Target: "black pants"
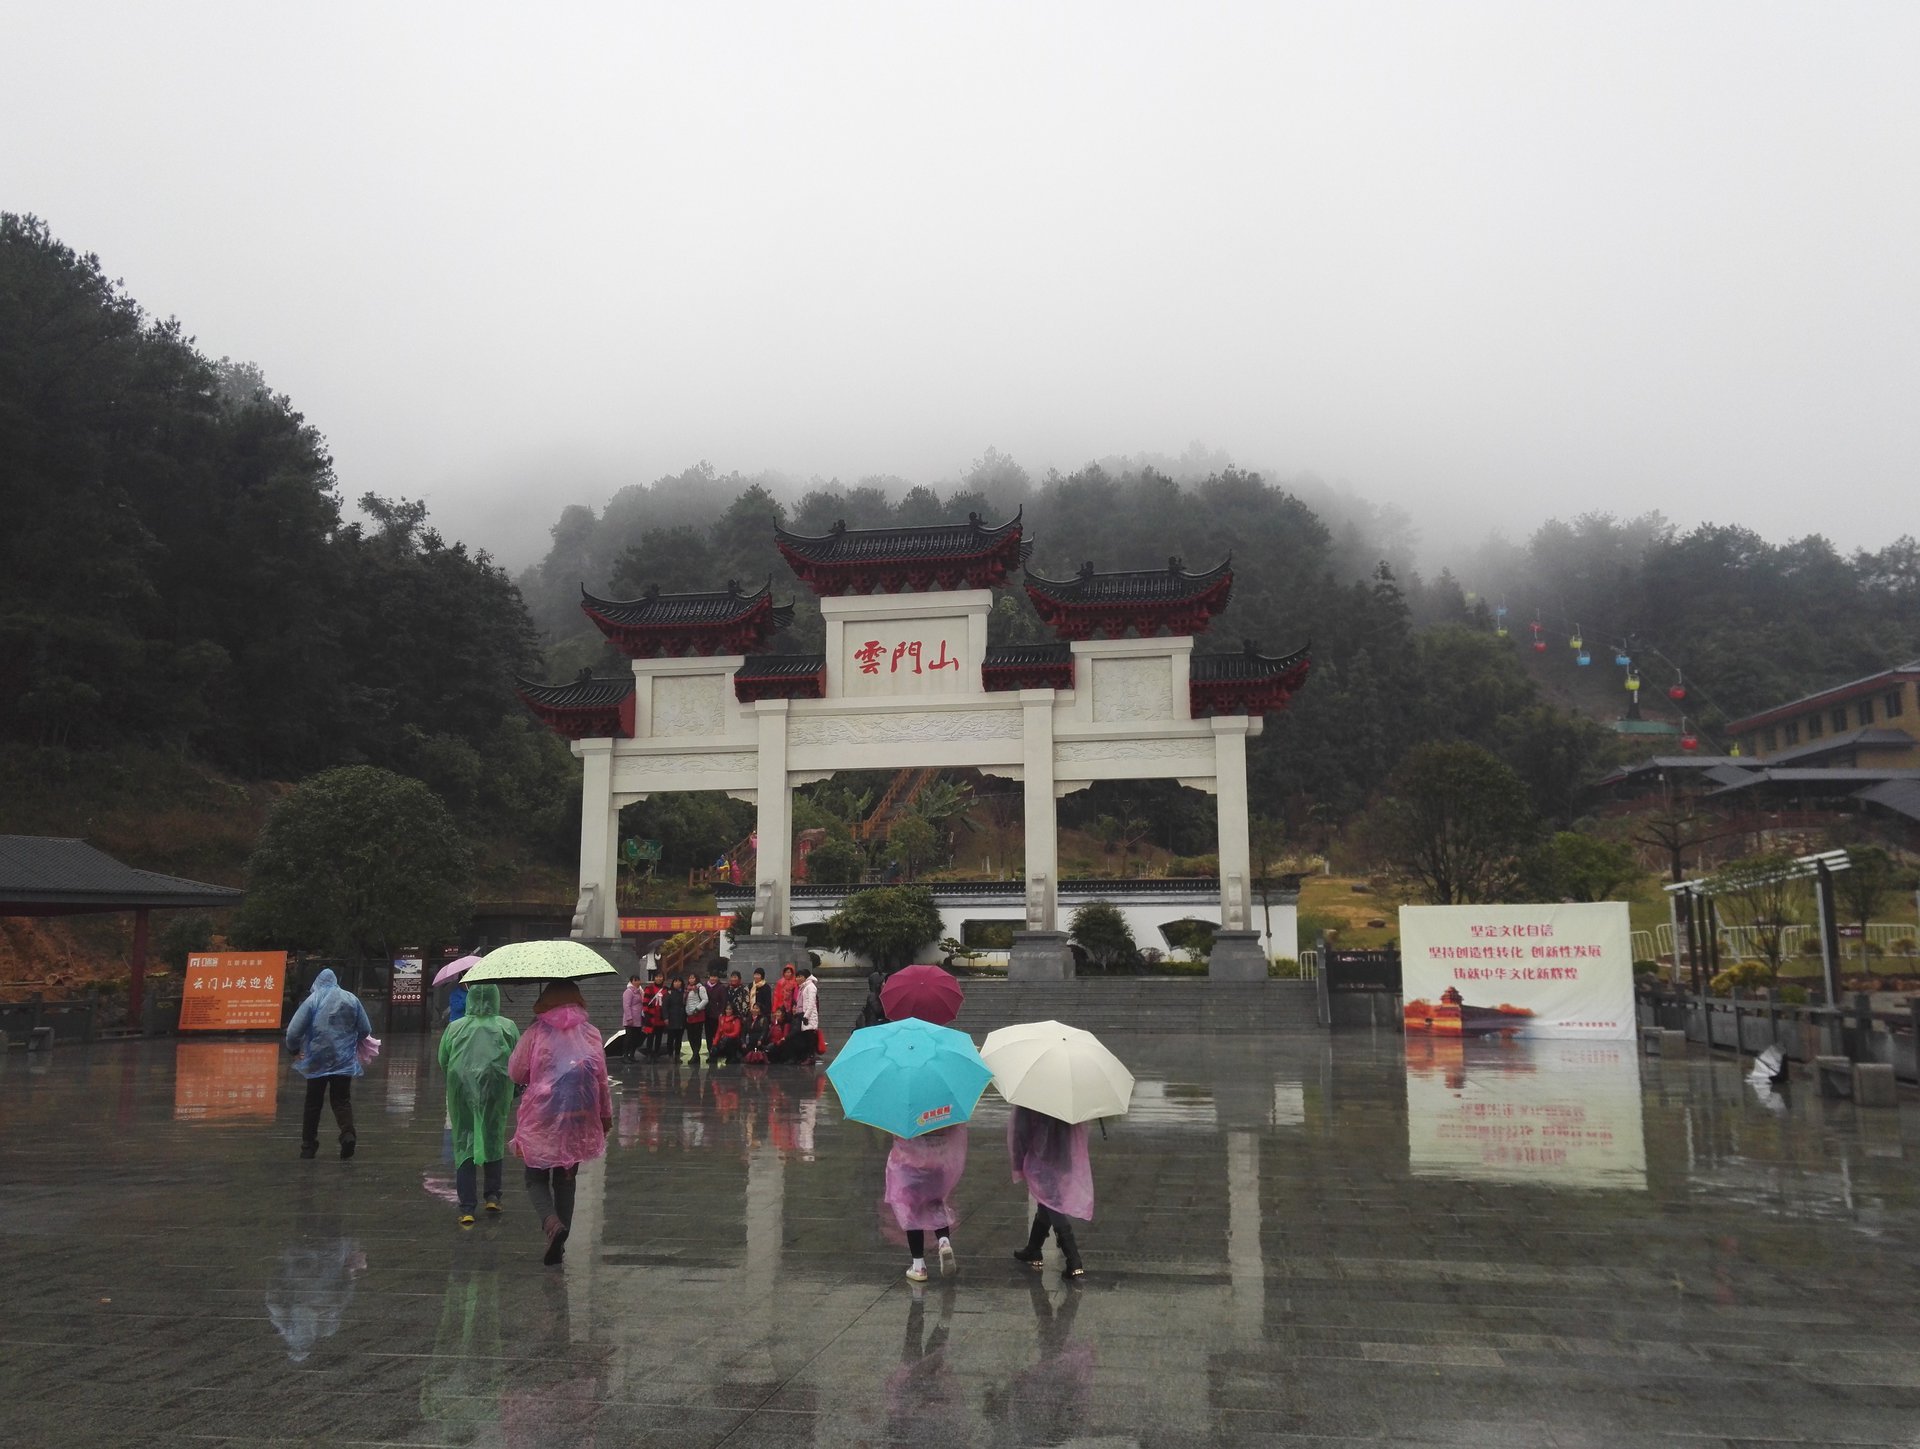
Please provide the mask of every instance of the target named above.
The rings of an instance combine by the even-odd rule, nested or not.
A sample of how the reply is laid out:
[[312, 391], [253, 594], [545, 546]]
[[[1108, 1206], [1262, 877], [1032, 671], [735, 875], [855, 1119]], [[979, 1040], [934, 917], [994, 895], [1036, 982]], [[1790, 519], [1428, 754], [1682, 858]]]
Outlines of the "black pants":
[[[459, 1204], [464, 1211], [471, 1212], [476, 1205], [479, 1182], [482, 1173], [473, 1161], [459, 1163], [455, 1172]], [[498, 1202], [502, 1192], [502, 1161], [496, 1160], [484, 1164], [484, 1188], [486, 1201]]]
[[674, 1028], [668, 1027], [658, 1034], [657, 1056], [662, 1056], [672, 1061], [678, 1061], [681, 1044], [684, 1032], [683, 1028]]
[[1027, 1247], [1029, 1254], [1036, 1254], [1042, 1251], [1049, 1229], [1053, 1234], [1070, 1268], [1082, 1266], [1070, 1220], [1066, 1216], [1051, 1209], [1044, 1204], [1037, 1204]]
[[[906, 1234], [907, 1245], [912, 1258], [923, 1259], [925, 1255], [925, 1231], [920, 1229], [907, 1229]], [[949, 1227], [943, 1226], [931, 1230], [934, 1234], [937, 1242], [940, 1237], [950, 1237]]]
[[557, 1216], [563, 1225], [570, 1227], [575, 1203], [577, 1165], [573, 1167], [526, 1168], [524, 1174], [525, 1185], [536, 1214], [543, 1224], [547, 1218]]
[[[686, 1036], [690, 1049], [692, 1062], [698, 1063], [702, 1053], [702, 1045], [705, 1039], [706, 1026], [704, 1022], [689, 1022], [686, 1031]], [[673, 1055], [677, 1058], [678, 1053], [676, 1045]]]
[[308, 1078], [302, 1120], [302, 1145], [317, 1146], [319, 1139], [319, 1125], [323, 1101], [329, 1101], [339, 1129], [342, 1146], [356, 1139], [350, 1092], [353, 1078], [345, 1074]]

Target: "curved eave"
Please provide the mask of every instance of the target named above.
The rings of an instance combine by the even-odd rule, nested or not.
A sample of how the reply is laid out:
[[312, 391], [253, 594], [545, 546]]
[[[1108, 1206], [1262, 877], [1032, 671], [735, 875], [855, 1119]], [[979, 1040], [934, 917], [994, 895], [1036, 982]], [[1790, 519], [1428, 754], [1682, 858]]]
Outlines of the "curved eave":
[[568, 740], [633, 737], [635, 721], [634, 681], [630, 674], [622, 679], [591, 679], [559, 685], [516, 679], [516, 695], [555, 733]]
[[[1239, 715], [1264, 715], [1283, 711], [1311, 672], [1311, 644], [1284, 656], [1265, 656], [1250, 652], [1240, 655], [1194, 656], [1190, 666], [1189, 696], [1190, 712], [1194, 718]], [[1231, 665], [1232, 673], [1223, 672]]]
[[[1010, 534], [1017, 537], [1023, 528], [1023, 508], [1003, 524], [989, 527], [978, 523], [927, 525], [919, 528], [851, 529], [840, 528], [820, 536], [802, 535], [775, 526], [774, 539], [784, 554], [818, 564], [846, 564], [872, 562], [898, 557], [903, 560], [970, 557], [987, 554], [1003, 543]], [[889, 553], [884, 547], [865, 557], [848, 558], [841, 554], [848, 540], [904, 540], [915, 535], [952, 540], [958, 546], [953, 552]]]
[[[1201, 573], [1166, 570], [1118, 570], [1077, 576], [1064, 580], [1050, 579], [1028, 570], [1025, 574], [1025, 583], [1030, 592], [1035, 590], [1066, 605], [1092, 607], [1185, 602], [1203, 597], [1223, 579], [1230, 585], [1233, 574], [1231, 554], [1221, 564]], [[1178, 580], [1181, 589], [1133, 594], [1087, 594], [1088, 585], [1097, 586], [1106, 581], [1162, 581]]]

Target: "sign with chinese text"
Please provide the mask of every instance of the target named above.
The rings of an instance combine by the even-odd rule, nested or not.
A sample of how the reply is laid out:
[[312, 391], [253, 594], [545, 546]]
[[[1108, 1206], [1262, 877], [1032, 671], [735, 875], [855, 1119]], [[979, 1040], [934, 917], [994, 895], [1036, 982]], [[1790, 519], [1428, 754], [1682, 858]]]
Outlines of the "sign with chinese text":
[[963, 664], [968, 624], [965, 617], [894, 620], [848, 620], [845, 627], [840, 676], [844, 695], [873, 696], [944, 694], [978, 691], [978, 678], [967, 680]]
[[282, 1005], [286, 965], [285, 951], [245, 953], [226, 952], [189, 955], [184, 979], [179, 1031], [279, 1030], [282, 1025]]
[[1622, 902], [1468, 906], [1406, 906], [1400, 913], [1405, 1028], [1408, 1033], [1463, 1037], [1631, 1039], [1635, 1034], [1628, 907]]
[[271, 1042], [183, 1041], [176, 1044], [174, 1120], [182, 1121], [241, 1120], [273, 1121], [276, 1109], [276, 1096], [282, 1074], [284, 1053], [280, 1044]]
[[423, 959], [416, 956], [394, 958], [389, 995], [390, 1004], [398, 1006], [418, 1005], [422, 1001], [423, 983]]
[[1329, 951], [1321, 970], [1330, 994], [1366, 993], [1371, 992], [1399, 994], [1402, 988], [1400, 957], [1398, 950]]
[[1481, 1039], [1411, 1033], [1406, 1037], [1409, 1161], [1414, 1175], [1572, 1187], [1645, 1190], [1646, 1166], [1639, 1067], [1631, 1044], [1620, 1042]]
[[729, 915], [620, 916], [618, 923], [622, 935], [672, 935], [684, 932], [724, 932], [732, 930], [735, 917]]

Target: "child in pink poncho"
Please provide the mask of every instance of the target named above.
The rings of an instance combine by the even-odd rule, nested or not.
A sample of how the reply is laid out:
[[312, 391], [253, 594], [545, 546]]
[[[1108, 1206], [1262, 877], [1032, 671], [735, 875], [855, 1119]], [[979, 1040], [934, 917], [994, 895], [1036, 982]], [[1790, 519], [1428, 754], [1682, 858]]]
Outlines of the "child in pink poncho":
[[1037, 1205], [1028, 1243], [1012, 1256], [1036, 1269], [1041, 1267], [1044, 1243], [1051, 1230], [1065, 1258], [1065, 1277], [1082, 1278], [1085, 1273], [1069, 1219], [1092, 1220], [1094, 1196], [1088, 1150], [1088, 1125], [1071, 1124], [1030, 1109], [1015, 1107], [1009, 1117], [1008, 1146], [1013, 1182], [1025, 1184]]
[[918, 1284], [929, 1280], [925, 1259], [925, 1235], [928, 1230], [935, 1232], [942, 1276], [952, 1276], [957, 1266], [950, 1235], [954, 1217], [949, 1197], [964, 1171], [968, 1144], [967, 1127], [960, 1124], [909, 1139], [897, 1138], [892, 1145], [886, 1166], [884, 1199], [905, 1231], [912, 1260], [905, 1277]]
[[573, 1213], [578, 1164], [601, 1157], [613, 1118], [601, 1035], [588, 1019], [581, 993], [571, 981], [551, 982], [535, 1004], [535, 1020], [516, 1045], [509, 1060], [509, 1079], [526, 1089], [519, 1104], [514, 1136], [508, 1144], [524, 1160], [526, 1186], [549, 1243], [543, 1262], [561, 1263]]

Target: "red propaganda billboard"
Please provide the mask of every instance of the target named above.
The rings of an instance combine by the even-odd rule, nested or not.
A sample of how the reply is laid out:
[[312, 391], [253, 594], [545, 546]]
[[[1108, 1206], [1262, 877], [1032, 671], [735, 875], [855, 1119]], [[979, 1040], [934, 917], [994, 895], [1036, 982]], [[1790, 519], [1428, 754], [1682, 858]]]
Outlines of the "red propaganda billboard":
[[1400, 910], [1405, 1029], [1408, 1034], [1631, 1040], [1635, 1034], [1629, 911], [1623, 902], [1406, 907]]
[[285, 951], [242, 953], [230, 952], [190, 954], [185, 975], [179, 1031], [280, 1030], [282, 1023], [282, 1004], [286, 967]]
[[680, 915], [620, 916], [618, 922], [621, 935], [672, 935], [684, 932], [726, 932], [732, 929], [735, 919], [731, 914], [723, 915]]

